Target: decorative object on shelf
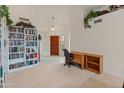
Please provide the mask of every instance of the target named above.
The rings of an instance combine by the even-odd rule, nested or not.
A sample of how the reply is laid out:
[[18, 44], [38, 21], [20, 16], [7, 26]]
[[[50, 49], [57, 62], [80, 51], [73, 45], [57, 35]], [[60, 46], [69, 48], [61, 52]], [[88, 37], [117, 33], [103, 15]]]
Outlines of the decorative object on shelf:
[[19, 20], [25, 22], [25, 23], [29, 23], [31, 21], [27, 18], [21, 17], [19, 17]]
[[9, 9], [6, 5], [2, 5], [0, 8], [0, 12], [1, 16], [0, 14], [1, 17], [5, 17], [6, 19], [6, 25], [8, 26], [12, 26], [13, 20], [12, 22], [12, 18], [11, 20], [9, 14]]
[[38, 40], [42, 40], [42, 38], [40, 34], [38, 34]]
[[118, 10], [120, 6], [118, 5], [110, 5], [109, 8], [110, 13], [111, 12], [116, 11]]
[[110, 5], [109, 7], [109, 11], [112, 12], [116, 11], [120, 9], [124, 9], [124, 5]]
[[26, 27], [31, 28], [37, 28], [30, 23], [28, 23], [21, 21], [15, 24], [17, 25], [14, 26], [20, 26], [24, 28]]
[[32, 25], [29, 19], [23, 17], [19, 17], [19, 19], [20, 21], [16, 23], [15, 27], [16, 26], [19, 26], [25, 28], [25, 27], [30, 28], [37, 28], [33, 25]]
[[39, 45], [38, 49], [39, 53], [39, 63], [41, 61], [40, 58], [40, 43], [42, 39], [42, 38], [40, 34], [38, 34], [38, 37]]

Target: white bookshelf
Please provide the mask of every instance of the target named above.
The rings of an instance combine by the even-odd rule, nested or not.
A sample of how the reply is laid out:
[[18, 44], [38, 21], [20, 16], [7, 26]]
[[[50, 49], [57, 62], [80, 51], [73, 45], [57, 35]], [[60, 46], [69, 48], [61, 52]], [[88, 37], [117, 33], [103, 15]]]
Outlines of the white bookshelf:
[[2, 72], [3, 74], [2, 69], [2, 68], [1, 55], [1, 36], [2, 28], [1, 19], [0, 22], [0, 86], [2, 81], [1, 81], [3, 78]]
[[16, 71], [14, 70], [21, 68], [25, 66], [25, 61], [24, 58], [25, 54], [24, 50], [25, 52], [24, 45], [24, 29], [22, 27], [12, 26], [14, 27], [10, 27], [8, 33], [8, 40], [9, 44], [8, 49], [8, 65], [7, 63], [8, 67], [7, 65], [8, 69], [8, 72], [12, 71]]
[[34, 65], [38, 63], [38, 42], [37, 38], [38, 40], [37, 35], [37, 30], [36, 29], [26, 28], [25, 29], [24, 33], [25, 31], [25, 40], [26, 44], [25, 42], [26, 49], [25, 54], [26, 52], [26, 66], [29, 66]]
[[[8, 47], [8, 73], [21, 70], [27, 68], [32, 67], [33, 65], [35, 66], [38, 62], [38, 49], [37, 49], [38, 47], [37, 42], [38, 44], [37, 39], [37, 30], [33, 28], [23, 28], [18, 26], [14, 26], [11, 28], [9, 28], [8, 35], [8, 39], [9, 37], [8, 42], [9, 46]], [[29, 49], [29, 51], [26, 50]]]
[[4, 81], [5, 75], [4, 76], [5, 70], [5, 63], [4, 59], [5, 55], [4, 48], [5, 50], [4, 45], [4, 37], [5, 37], [4, 35], [6, 28], [5, 24], [6, 26], [5, 19], [6, 18], [1, 18], [0, 16], [0, 87], [4, 87], [5, 84], [4, 83], [5, 79]]

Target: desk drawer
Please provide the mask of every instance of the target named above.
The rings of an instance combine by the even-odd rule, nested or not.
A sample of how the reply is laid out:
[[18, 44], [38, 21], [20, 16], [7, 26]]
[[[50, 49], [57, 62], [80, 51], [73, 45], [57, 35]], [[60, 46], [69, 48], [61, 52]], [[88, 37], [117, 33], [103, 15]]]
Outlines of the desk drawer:
[[81, 64], [82, 60], [82, 56], [80, 55], [73, 55], [73, 59], [75, 63]]

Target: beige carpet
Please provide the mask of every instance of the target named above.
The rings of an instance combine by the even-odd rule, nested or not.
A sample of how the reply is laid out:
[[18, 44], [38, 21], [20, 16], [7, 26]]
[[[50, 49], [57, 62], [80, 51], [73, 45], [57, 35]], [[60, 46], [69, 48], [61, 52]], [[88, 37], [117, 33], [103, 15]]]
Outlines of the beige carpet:
[[[84, 70], [82, 70], [76, 67], [72, 66], [69, 69], [66, 65], [65, 68], [62, 63], [40, 63], [40, 64], [34, 67], [27, 69], [12, 73], [7, 75], [6, 86], [6, 87], [13, 88], [11, 87], [18, 88], [107, 88], [118, 87], [122, 87], [122, 81], [121, 79], [115, 80], [117, 78], [113, 78], [113, 76], [109, 76], [108, 74], [109, 79], [104, 77], [107, 77], [103, 75], [98, 75], [94, 73]], [[112, 82], [114, 81], [118, 81], [118, 83], [116, 82]], [[110, 77], [112, 77], [111, 79], [110, 81]]]
[[87, 81], [82, 84], [83, 87], [88, 88], [114, 88], [115, 87], [116, 89], [116, 86], [110, 84], [99, 80], [94, 78], [89, 78]]

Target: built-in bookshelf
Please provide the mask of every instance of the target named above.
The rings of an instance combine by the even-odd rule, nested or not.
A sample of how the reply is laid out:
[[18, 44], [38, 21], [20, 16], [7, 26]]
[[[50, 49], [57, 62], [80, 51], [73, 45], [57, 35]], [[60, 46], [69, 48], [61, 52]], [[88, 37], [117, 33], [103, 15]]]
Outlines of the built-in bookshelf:
[[0, 24], [0, 82], [2, 78], [2, 72], [3, 74], [2, 68], [1, 55], [1, 21]]
[[37, 30], [36, 29], [26, 28], [25, 29], [25, 38], [26, 44], [25, 42], [26, 50], [26, 66], [32, 65], [33, 64], [37, 64], [38, 62], [38, 48], [37, 44], [38, 46], [37, 35]]
[[8, 66], [9, 64], [8, 68], [8, 72], [12, 72], [16, 70], [18, 70], [24, 68], [25, 68], [30, 65], [30, 66], [38, 63], [37, 56], [38, 58], [37, 43], [37, 30], [36, 30], [32, 28], [24, 28], [17, 26], [12, 26], [14, 27], [10, 27], [9, 30], [9, 41], [8, 39], [9, 43], [9, 49], [8, 49], [9, 51]]
[[20, 27], [19, 27], [13, 26], [15, 27], [10, 27], [9, 30], [9, 60], [8, 64], [9, 66], [9, 70], [14, 70], [12, 69], [20, 68], [25, 66], [25, 58], [24, 60], [25, 56], [24, 58], [25, 53], [24, 38], [24, 28]]
[[4, 76], [3, 67], [3, 61], [1, 60], [3, 60], [2, 56], [3, 58], [3, 52], [2, 54], [3, 50], [2, 52], [3, 48], [3, 45], [2, 47], [3, 41], [3, 28], [2, 30], [3, 26], [2, 20], [3, 21], [1, 17], [0, 20], [0, 87], [3, 87], [4, 82], [3, 84], [4, 80]]

